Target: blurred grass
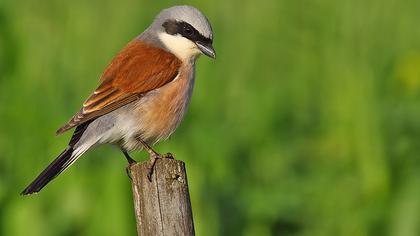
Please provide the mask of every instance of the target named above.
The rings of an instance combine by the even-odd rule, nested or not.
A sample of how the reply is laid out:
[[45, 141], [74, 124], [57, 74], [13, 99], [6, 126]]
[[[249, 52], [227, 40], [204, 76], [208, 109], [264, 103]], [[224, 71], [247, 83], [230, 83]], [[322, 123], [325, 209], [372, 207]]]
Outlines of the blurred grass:
[[[197, 235], [390, 235], [407, 236], [420, 234], [420, 70], [420, 0], [353, 1], [309, 0], [287, 1], [283, 0], [237, 1], [185, 2], [202, 10], [213, 24], [218, 60], [212, 61], [203, 57], [198, 61], [196, 86], [188, 115], [173, 137], [156, 148], [161, 151], [172, 151], [187, 164]], [[19, 193], [65, 146], [71, 133], [55, 138], [54, 131], [72, 115], [95, 86], [103, 69], [119, 49], [148, 26], [160, 9], [173, 5], [172, 1], [67, 1], [1, 0], [0, 8], [0, 235], [135, 235], [135, 226], [130, 186], [124, 170], [126, 163], [119, 151], [111, 147], [102, 147], [90, 152], [37, 196], [20, 198]], [[137, 159], [145, 158], [145, 154], [136, 154]]]

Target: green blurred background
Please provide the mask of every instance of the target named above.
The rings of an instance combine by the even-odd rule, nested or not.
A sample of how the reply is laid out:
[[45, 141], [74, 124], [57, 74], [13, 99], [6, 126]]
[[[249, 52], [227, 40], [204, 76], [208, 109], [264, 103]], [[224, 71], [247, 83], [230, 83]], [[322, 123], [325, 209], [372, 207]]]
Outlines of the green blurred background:
[[[420, 0], [363, 0], [345, 1], [323, 0], [237, 0], [233, 1], [189, 1], [181, 3], [194, 5], [207, 15], [213, 25], [218, 58], [214, 61], [202, 56], [197, 63], [197, 80], [191, 105], [186, 118], [172, 138], [156, 147], [161, 152], [171, 151], [187, 164], [194, 218], [197, 235], [262, 235], [420, 235]], [[102, 147], [90, 152], [36, 196], [20, 197], [20, 192], [66, 145], [71, 133], [56, 138], [53, 133], [76, 112], [87, 95], [94, 89], [105, 66], [125, 44], [145, 29], [160, 10], [182, 2], [166, 1], [97, 0], [93, 1], [0, 0], [0, 235], [26, 235], [135, 235], [135, 223], [130, 184], [125, 172], [126, 160], [116, 147]], [[147, 158], [144, 152], [133, 155], [138, 161]]]

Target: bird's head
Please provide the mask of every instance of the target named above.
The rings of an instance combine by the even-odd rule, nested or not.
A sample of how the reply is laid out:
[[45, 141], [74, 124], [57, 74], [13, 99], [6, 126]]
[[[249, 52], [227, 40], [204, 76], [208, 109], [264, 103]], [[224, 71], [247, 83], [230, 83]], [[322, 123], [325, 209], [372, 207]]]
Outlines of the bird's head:
[[157, 34], [158, 38], [166, 49], [174, 54], [181, 59], [184, 60], [194, 59], [201, 54], [207, 55], [212, 58], [216, 57], [215, 51], [212, 45], [213, 41], [213, 34], [211, 26], [208, 20], [200, 11], [193, 7], [189, 6], [176, 6], [162, 10], [153, 22], [151, 29]]

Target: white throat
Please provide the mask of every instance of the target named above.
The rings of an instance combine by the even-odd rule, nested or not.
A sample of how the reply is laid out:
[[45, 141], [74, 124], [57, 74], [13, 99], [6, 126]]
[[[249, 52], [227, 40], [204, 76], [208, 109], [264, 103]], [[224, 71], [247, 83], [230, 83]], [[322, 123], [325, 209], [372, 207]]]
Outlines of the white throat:
[[180, 35], [171, 35], [166, 32], [158, 34], [159, 38], [169, 51], [175, 55], [180, 59], [183, 61], [190, 61], [191, 59], [195, 59], [197, 56], [201, 54], [200, 50], [198, 48], [195, 43], [194, 43], [188, 39], [183, 37]]

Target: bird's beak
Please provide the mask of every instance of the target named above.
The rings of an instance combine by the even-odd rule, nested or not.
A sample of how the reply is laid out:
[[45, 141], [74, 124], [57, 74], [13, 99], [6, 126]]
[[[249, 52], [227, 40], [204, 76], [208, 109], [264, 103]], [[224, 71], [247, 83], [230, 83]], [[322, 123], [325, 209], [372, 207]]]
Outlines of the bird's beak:
[[202, 53], [214, 59], [216, 58], [216, 53], [213, 47], [210, 43], [196, 42], [196, 44]]

